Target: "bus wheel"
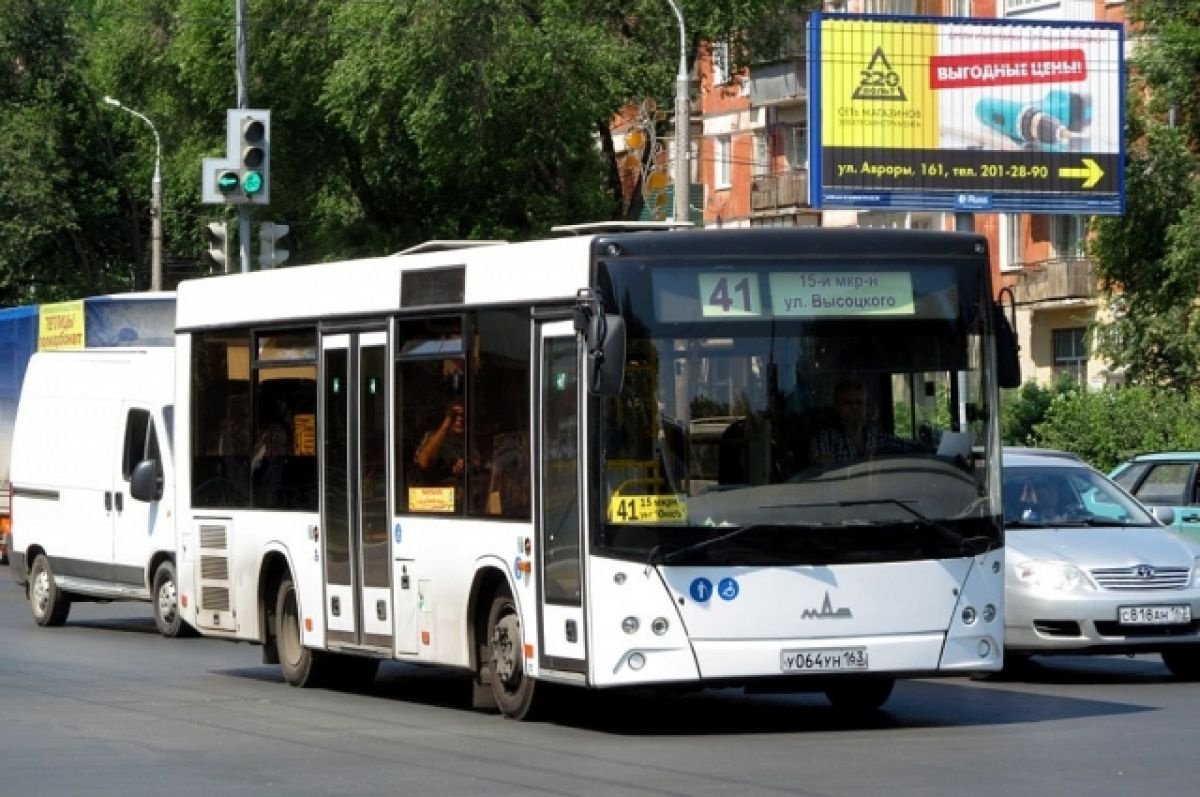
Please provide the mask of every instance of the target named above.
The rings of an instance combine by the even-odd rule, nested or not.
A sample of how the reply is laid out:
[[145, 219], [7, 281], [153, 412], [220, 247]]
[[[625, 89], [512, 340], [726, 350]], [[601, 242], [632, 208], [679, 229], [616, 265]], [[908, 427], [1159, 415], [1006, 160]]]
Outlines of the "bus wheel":
[[289, 576], [281, 581], [276, 595], [275, 622], [275, 638], [283, 677], [288, 684], [298, 687], [315, 687], [324, 682], [327, 661], [323, 653], [305, 647], [302, 642], [298, 604], [294, 583]]
[[520, 619], [513, 598], [504, 592], [494, 597], [488, 616], [486, 665], [490, 670], [490, 685], [493, 696], [499, 709], [504, 716], [518, 720], [531, 719], [536, 712], [535, 698], [536, 682], [525, 675]]
[[180, 618], [178, 606], [178, 595], [176, 569], [170, 560], [161, 562], [155, 573], [152, 599], [154, 618], [157, 629], [165, 637], [172, 638], [190, 636], [193, 630]]
[[880, 679], [849, 680], [844, 684], [831, 687], [825, 691], [827, 698], [835, 708], [847, 711], [873, 711], [882, 707], [892, 694], [895, 684], [895, 679]]
[[58, 589], [47, 558], [43, 553], [36, 557], [30, 572], [28, 592], [33, 616], [39, 626], [61, 626], [67, 618], [70, 608], [70, 597]]

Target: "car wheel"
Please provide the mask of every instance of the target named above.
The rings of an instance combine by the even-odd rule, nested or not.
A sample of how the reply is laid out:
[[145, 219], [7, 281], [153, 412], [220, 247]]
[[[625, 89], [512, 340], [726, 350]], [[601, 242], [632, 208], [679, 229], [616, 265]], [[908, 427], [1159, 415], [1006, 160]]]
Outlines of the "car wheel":
[[70, 608], [70, 597], [57, 587], [48, 559], [44, 554], [38, 554], [30, 571], [28, 594], [33, 616], [38, 625], [46, 627], [53, 626], [61, 626], [67, 618]]
[[178, 593], [176, 569], [170, 560], [161, 562], [154, 575], [152, 599], [154, 619], [158, 631], [165, 637], [171, 638], [191, 636], [194, 632], [189, 625], [182, 621], [178, 607]]
[[1162, 651], [1161, 655], [1164, 663], [1173, 675], [1178, 679], [1191, 681], [1200, 680], [1200, 646], [1188, 645], [1169, 649]]
[[544, 701], [538, 700], [538, 684], [526, 675], [520, 619], [513, 599], [506, 591], [495, 596], [490, 609], [487, 622], [487, 654], [479, 666], [488, 668], [488, 672], [480, 674], [482, 680], [489, 682], [496, 704], [503, 715], [516, 720], [532, 719], [538, 714]]
[[882, 707], [893, 693], [896, 679], [881, 678], [877, 679], [849, 680], [845, 683], [825, 689], [826, 697], [835, 708], [845, 711], [858, 712], [874, 711]]

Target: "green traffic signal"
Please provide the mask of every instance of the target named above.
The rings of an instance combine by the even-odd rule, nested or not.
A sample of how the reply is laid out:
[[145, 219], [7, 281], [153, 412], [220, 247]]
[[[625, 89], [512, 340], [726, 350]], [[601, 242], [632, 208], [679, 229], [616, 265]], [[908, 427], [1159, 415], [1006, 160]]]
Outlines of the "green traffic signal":
[[259, 193], [263, 187], [263, 178], [261, 173], [257, 171], [248, 171], [242, 179], [242, 188], [246, 195], [253, 195]]
[[238, 173], [234, 171], [223, 171], [218, 174], [217, 179], [217, 188], [221, 193], [226, 194], [236, 191], [238, 189], [240, 181]]

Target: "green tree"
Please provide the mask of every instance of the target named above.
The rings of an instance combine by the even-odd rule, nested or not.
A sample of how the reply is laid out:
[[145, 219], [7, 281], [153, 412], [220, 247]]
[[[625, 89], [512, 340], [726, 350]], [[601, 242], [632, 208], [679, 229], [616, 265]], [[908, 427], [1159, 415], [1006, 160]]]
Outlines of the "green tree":
[[1024, 446], [1038, 446], [1043, 445], [1036, 428], [1045, 421], [1050, 407], [1057, 396], [1077, 392], [1078, 384], [1068, 376], [1064, 376], [1049, 387], [1044, 387], [1031, 379], [1018, 388], [1001, 392], [1001, 430], [1002, 440], [1005, 445]]
[[[334, 0], [256, 0], [248, 4], [249, 106], [272, 109], [271, 206], [251, 208], [252, 222], [287, 222], [293, 263], [385, 254], [429, 238], [523, 238], [544, 234], [553, 224], [619, 218], [624, 212], [608, 125], [618, 109], [650, 97], [669, 108], [680, 54], [677, 21], [666, 0], [399, 0], [387, 3]], [[201, 204], [200, 159], [225, 155], [225, 110], [237, 106], [234, 4], [226, 0], [0, 0], [0, 94], [6, 109], [0, 126], [0, 302], [5, 305], [149, 286], [150, 181], [155, 161], [154, 139], [142, 121], [100, 102], [108, 94], [151, 119], [162, 138], [163, 221], [166, 259], [198, 260], [205, 220], [235, 218], [233, 207]], [[795, 15], [818, 6], [818, 0], [684, 0], [689, 60], [703, 41], [732, 40], [739, 59], [752, 50], [767, 52], [784, 36], [801, 32]]]
[[1171, 0], [1138, 0], [1127, 5], [1129, 19], [1138, 26], [1138, 47], [1132, 63], [1127, 122], [1128, 154], [1126, 174], [1126, 215], [1097, 220], [1091, 249], [1106, 293], [1118, 311], [1115, 320], [1096, 329], [1097, 351], [1126, 372], [1129, 383], [1165, 386], [1186, 391], [1200, 384], [1200, 318], [1196, 301], [1200, 296], [1200, 187], [1196, 152], [1200, 143], [1200, 85], [1193, 78], [1200, 70], [1200, 3]]
[[1038, 444], [1075, 453], [1100, 470], [1107, 471], [1129, 456], [1146, 451], [1191, 450], [1200, 447], [1200, 400], [1173, 391], [1141, 386], [1108, 389], [1097, 392], [1076, 390], [1056, 395], [1047, 409], [1045, 420], [1034, 428]]
[[97, 98], [86, 78], [79, 42], [88, 35], [88, 6], [68, 0], [0, 0], [0, 91], [5, 111], [0, 117], [0, 251], [0, 301], [4, 304], [28, 303], [127, 289], [134, 277], [130, 270], [140, 254], [123, 232], [128, 221], [119, 196], [120, 175], [114, 167], [112, 149], [99, 122]]

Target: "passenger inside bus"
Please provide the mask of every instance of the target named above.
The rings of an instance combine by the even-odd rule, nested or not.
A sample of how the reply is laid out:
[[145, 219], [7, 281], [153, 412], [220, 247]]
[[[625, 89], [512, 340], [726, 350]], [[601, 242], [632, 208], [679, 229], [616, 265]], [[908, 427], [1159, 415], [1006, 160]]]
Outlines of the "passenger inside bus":
[[438, 427], [426, 433], [417, 447], [414, 460], [420, 474], [421, 483], [431, 485], [461, 483], [465, 468], [464, 451], [465, 410], [462, 399], [456, 397], [447, 402], [444, 415]]

